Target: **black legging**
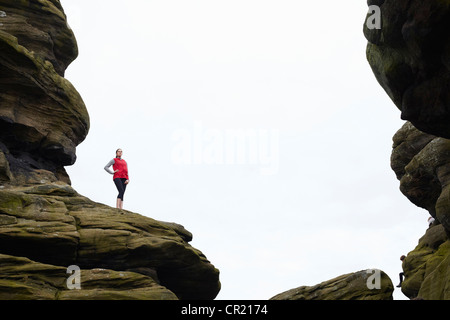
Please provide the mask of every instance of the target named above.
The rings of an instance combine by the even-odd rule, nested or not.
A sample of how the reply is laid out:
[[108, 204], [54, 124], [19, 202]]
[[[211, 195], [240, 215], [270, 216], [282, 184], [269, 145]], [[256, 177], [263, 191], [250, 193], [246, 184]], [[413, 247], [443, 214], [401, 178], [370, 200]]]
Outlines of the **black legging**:
[[117, 198], [121, 199], [123, 201], [124, 194], [126, 189], [126, 186], [125, 181], [128, 179], [124, 178], [117, 178], [113, 180], [116, 186], [119, 193]]

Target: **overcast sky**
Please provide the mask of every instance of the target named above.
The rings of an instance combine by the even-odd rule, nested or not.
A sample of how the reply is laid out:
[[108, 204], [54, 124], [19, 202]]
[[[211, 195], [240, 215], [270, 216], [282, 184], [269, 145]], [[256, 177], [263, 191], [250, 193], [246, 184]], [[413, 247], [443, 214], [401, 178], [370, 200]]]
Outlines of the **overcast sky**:
[[[123, 158], [128, 162], [131, 181], [125, 194], [124, 208], [159, 220], [179, 223], [194, 234], [192, 245], [203, 252], [220, 271], [222, 289], [216, 299], [267, 299], [283, 291], [303, 285], [313, 285], [346, 273], [372, 268], [384, 270], [396, 286], [401, 268], [400, 256], [414, 249], [427, 226], [427, 212], [412, 205], [399, 191], [399, 183], [390, 167], [392, 136], [401, 126], [400, 113], [376, 81], [365, 58], [366, 41], [361, 30], [368, 7], [364, 1], [232, 0], [223, 1], [209, 0], [128, 0], [60, 0], [78, 41], [79, 57], [68, 68], [66, 75], [83, 97], [91, 118], [89, 137], [77, 148], [77, 162], [67, 169], [75, 189], [92, 200], [114, 206], [117, 193], [111, 176], [102, 169], [114, 156], [117, 148], [123, 148]], [[406, 299], [397, 287], [393, 298]]]

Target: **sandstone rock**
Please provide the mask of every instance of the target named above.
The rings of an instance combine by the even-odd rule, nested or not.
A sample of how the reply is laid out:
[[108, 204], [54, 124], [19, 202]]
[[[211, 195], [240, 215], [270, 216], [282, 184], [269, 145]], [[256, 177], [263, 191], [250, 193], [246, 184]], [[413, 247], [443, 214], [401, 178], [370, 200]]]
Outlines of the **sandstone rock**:
[[9, 166], [9, 162], [8, 162], [4, 153], [0, 150], [0, 183], [5, 181], [9, 182], [12, 178]]
[[428, 133], [446, 138], [450, 138], [450, 73], [450, 2], [438, 0], [369, 0], [368, 5], [378, 5], [381, 10], [381, 29], [368, 29], [364, 23], [364, 33], [369, 42], [367, 46], [367, 59], [378, 81], [401, 112], [402, 119], [409, 120], [420, 130]]
[[431, 216], [437, 218], [439, 222], [443, 224], [447, 231], [450, 231], [450, 144], [450, 140], [445, 138], [437, 137], [424, 133], [417, 129], [408, 122], [394, 135], [393, 141], [394, 141], [391, 159], [391, 166], [395, 172], [400, 182], [400, 189], [405, 196], [413, 203], [427, 210]]
[[381, 29], [370, 29], [364, 24], [364, 33], [369, 42], [366, 49], [367, 58], [377, 80], [401, 112], [402, 119], [409, 120], [395, 135], [391, 160], [391, 166], [400, 182], [400, 190], [411, 202], [427, 210], [436, 220], [433, 225], [420, 240], [416, 248], [408, 254], [403, 263], [403, 267], [406, 278], [401, 290], [410, 298], [433, 299], [450, 299], [449, 249], [450, 217], [450, 149], [450, 129], [448, 125], [450, 117], [450, 1], [430, 0], [368, 0], [368, 4], [378, 6], [381, 10]]
[[436, 225], [429, 228], [426, 233], [419, 241], [419, 243], [415, 249], [409, 253], [403, 262], [403, 268], [405, 276], [405, 280], [402, 284], [402, 292], [407, 296], [411, 298], [419, 298], [427, 300], [450, 300], [450, 241], [442, 225]]
[[[392, 300], [392, 295], [394, 288], [391, 280], [383, 271], [368, 269], [339, 276], [335, 278], [325, 281], [313, 286], [302, 286], [279, 294], [271, 298], [271, 300]], [[379, 279], [379, 283], [375, 283], [375, 272], [379, 272]]]
[[421, 132], [411, 124], [407, 122], [394, 136], [393, 152], [391, 158], [391, 166], [400, 181], [400, 190], [413, 203], [427, 210], [436, 220], [433, 225], [420, 240], [416, 248], [408, 253], [403, 263], [403, 268], [405, 275], [405, 280], [402, 285], [402, 292], [410, 298], [433, 299], [450, 299], [450, 275], [449, 271], [450, 263], [450, 201], [449, 187], [450, 153], [450, 140]]
[[68, 26], [66, 18], [59, 1], [37, 0], [18, 1], [10, 0], [0, 0], [0, 7], [4, 15], [1, 19], [0, 36], [0, 122], [1, 150], [8, 160], [12, 175], [17, 179], [25, 177], [16, 183], [21, 184], [34, 180], [33, 174], [34, 170], [47, 170], [56, 175], [58, 180], [69, 180], [63, 167], [74, 163], [76, 158], [75, 147], [84, 140], [89, 129], [89, 117], [85, 106], [80, 96], [70, 82], [63, 78], [64, 70], [76, 57], [78, 52], [74, 35]]
[[[112, 208], [92, 201], [80, 195], [68, 185], [59, 183], [22, 187], [8, 187], [0, 190], [0, 253], [12, 261], [9, 271], [11, 275], [6, 278], [0, 272], [0, 279], [4, 280], [0, 288], [0, 297], [28, 299], [93, 299], [120, 298], [152, 299], [156, 298], [203, 299], [214, 299], [220, 289], [219, 272], [200, 251], [190, 246], [186, 240], [189, 234], [181, 225], [164, 223], [132, 212]], [[72, 292], [66, 291], [61, 283], [62, 279], [67, 279], [66, 268], [71, 265], [78, 265], [82, 271], [82, 290]], [[33, 281], [30, 288], [24, 279], [31, 273], [50, 279], [51, 285], [36, 296], [40, 284]], [[12, 281], [17, 281], [14, 285], [20, 287], [19, 294], [8, 296], [8, 284], [13, 285]], [[28, 266], [35, 271], [22, 270], [21, 263], [25, 263], [22, 257], [26, 257]], [[97, 269], [105, 269], [101, 273]]]
[[32, 299], [39, 300], [111, 300], [115, 299], [126, 300], [142, 300], [146, 299], [157, 300], [176, 300], [177, 298], [171, 291], [159, 285], [150, 277], [134, 272], [99, 269], [82, 270], [80, 276], [81, 289], [69, 289], [67, 284], [70, 276], [67, 272], [67, 268], [35, 262], [25, 258], [0, 254], [0, 300], [28, 300]]

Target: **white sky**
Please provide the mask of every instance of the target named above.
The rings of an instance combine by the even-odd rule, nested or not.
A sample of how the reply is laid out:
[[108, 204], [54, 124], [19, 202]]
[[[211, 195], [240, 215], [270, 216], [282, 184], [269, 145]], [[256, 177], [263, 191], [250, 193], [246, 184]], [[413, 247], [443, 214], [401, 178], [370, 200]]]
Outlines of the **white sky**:
[[[283, 291], [303, 285], [313, 285], [343, 274], [376, 267], [388, 273], [396, 286], [401, 268], [399, 256], [413, 250], [426, 228], [427, 213], [411, 204], [398, 189], [399, 184], [390, 168], [392, 137], [402, 124], [399, 112], [376, 81], [365, 58], [366, 41], [361, 30], [368, 5], [364, 2], [261, 0], [178, 0], [153, 1], [149, 0], [61, 0], [81, 52], [65, 74], [83, 97], [91, 118], [91, 129], [87, 138], [77, 149], [77, 163], [67, 169], [75, 189], [92, 200], [114, 206], [117, 193], [111, 177], [102, 168], [114, 157], [116, 148], [122, 148], [130, 170], [130, 182], [125, 195], [124, 208], [159, 220], [178, 222], [194, 234], [192, 245], [202, 251], [221, 272], [222, 289], [217, 299], [267, 299]], [[254, 135], [246, 141], [243, 162], [225, 160], [240, 152], [226, 142], [237, 129]], [[397, 287], [393, 298], [406, 299]]]

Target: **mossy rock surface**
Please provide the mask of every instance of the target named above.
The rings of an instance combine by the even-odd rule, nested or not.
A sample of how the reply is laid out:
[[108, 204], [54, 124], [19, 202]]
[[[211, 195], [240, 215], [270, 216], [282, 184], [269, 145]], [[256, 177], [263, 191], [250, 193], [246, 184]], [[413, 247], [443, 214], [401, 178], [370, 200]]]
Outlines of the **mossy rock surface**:
[[446, 232], [442, 225], [436, 225], [429, 228], [419, 242], [415, 249], [408, 253], [403, 263], [403, 267], [405, 279], [402, 285], [402, 292], [410, 298], [418, 298], [428, 300], [450, 300], [450, 241]]
[[[90, 200], [80, 195], [68, 185], [60, 183], [25, 187], [8, 187], [0, 190], [0, 253], [12, 259], [27, 259], [29, 266], [36, 266], [41, 270], [48, 265], [50, 274], [55, 274], [54, 282], [60, 282], [68, 277], [65, 270], [71, 265], [77, 265], [82, 271], [82, 287], [81, 291], [60, 292], [61, 286], [50, 285], [38, 298], [56, 298], [60, 299], [81, 298], [91, 299], [95, 298], [104, 299], [108, 297], [125, 298], [129, 293], [131, 298], [145, 298], [214, 299], [220, 290], [219, 272], [198, 249], [193, 248], [188, 242], [193, 237], [183, 226], [173, 223], [166, 223], [132, 212], [113, 208]], [[26, 272], [22, 272], [23, 265], [12, 273], [12, 263], [8, 274], [17, 274], [12, 278], [0, 273], [4, 297], [8, 295], [8, 285], [16, 281], [21, 293], [13, 294], [11, 298], [35, 299], [37, 283], [30, 287], [21, 279], [29, 279]]]

